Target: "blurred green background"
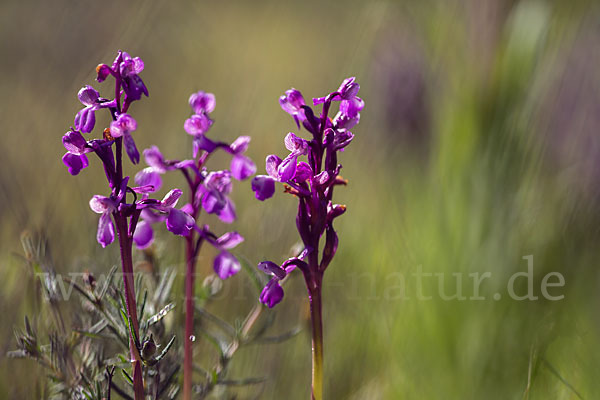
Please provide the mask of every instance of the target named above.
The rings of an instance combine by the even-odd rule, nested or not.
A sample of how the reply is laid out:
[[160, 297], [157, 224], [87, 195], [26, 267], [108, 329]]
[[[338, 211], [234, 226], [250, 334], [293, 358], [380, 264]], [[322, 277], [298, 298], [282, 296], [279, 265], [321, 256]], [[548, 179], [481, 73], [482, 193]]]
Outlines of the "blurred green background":
[[[0, 341], [2, 354], [15, 347], [12, 327], [22, 325], [24, 313], [32, 314], [31, 278], [17, 254], [22, 254], [18, 237], [24, 229], [46, 232], [58, 271], [106, 271], [119, 260], [116, 244], [103, 251], [95, 240], [97, 217], [87, 206], [91, 195], [106, 192], [103, 174], [95, 160], [77, 178], [69, 175], [60, 160], [64, 152], [60, 139], [81, 107], [75, 94], [84, 83], [106, 91], [110, 85], [94, 83], [96, 64], [112, 62], [118, 48], [144, 59], [146, 68], [141, 75], [151, 94], [129, 110], [139, 123], [134, 137], [140, 150], [156, 143], [168, 158], [183, 158], [191, 153], [191, 142], [182, 125], [190, 113], [186, 98], [197, 89], [216, 93], [215, 123], [208, 136], [229, 141], [244, 133], [253, 137], [249, 153], [264, 174], [264, 155], [284, 152], [283, 136], [296, 125], [278, 106], [277, 97], [293, 85], [308, 99], [332, 92], [346, 76], [357, 76], [366, 105], [352, 145], [340, 156], [349, 186], [336, 191], [337, 200], [349, 209], [336, 225], [340, 238], [339, 252], [325, 277], [325, 396], [330, 399], [600, 399], [600, 336], [599, 255], [600, 188], [600, 5], [593, 1], [362, 1], [328, 2], [256, 1], [252, 2], [82, 1], [33, 2], [5, 0], [0, 3], [0, 118], [2, 122], [0, 184]], [[253, 263], [266, 259], [281, 262], [298, 239], [294, 222], [295, 200], [279, 192], [267, 203], [256, 202], [246, 181], [233, 189], [240, 219], [232, 225], [247, 238], [236, 252]], [[233, 366], [232, 377], [269, 376], [260, 399], [307, 399], [310, 392], [310, 338], [306, 331], [284, 344], [242, 349]], [[10, 399], [36, 398], [44, 373], [33, 361], [8, 359], [0, 355], [0, 397]], [[284, 332], [297, 324], [306, 324], [306, 299], [300, 275], [289, 283], [272, 332]], [[247, 278], [240, 274], [225, 283], [224, 293], [214, 311], [232, 320], [246, 313], [253, 301]], [[533, 286], [537, 301], [519, 301], [509, 298], [506, 285], [513, 273], [527, 271], [527, 255], [533, 255]], [[444, 274], [441, 286], [449, 296], [457, 291], [454, 274], [461, 274], [463, 300], [443, 300], [437, 276], [424, 278], [423, 291], [431, 300], [418, 299], [414, 272]], [[182, 267], [182, 244], [163, 234], [156, 250], [164, 264]], [[565, 295], [559, 302], [543, 299], [539, 288], [548, 272], [562, 273], [566, 286], [550, 289], [551, 295]], [[468, 273], [492, 273], [481, 285], [482, 300], [470, 300], [474, 287]], [[200, 272], [209, 274], [212, 254], [208, 250], [201, 260]], [[164, 187], [183, 186], [181, 176], [173, 175]], [[516, 293], [528, 291], [525, 278], [517, 279]], [[259, 389], [239, 391], [240, 398], [253, 398]], [[209, 218], [216, 231], [226, 227]], [[139, 169], [128, 164], [131, 176]]]

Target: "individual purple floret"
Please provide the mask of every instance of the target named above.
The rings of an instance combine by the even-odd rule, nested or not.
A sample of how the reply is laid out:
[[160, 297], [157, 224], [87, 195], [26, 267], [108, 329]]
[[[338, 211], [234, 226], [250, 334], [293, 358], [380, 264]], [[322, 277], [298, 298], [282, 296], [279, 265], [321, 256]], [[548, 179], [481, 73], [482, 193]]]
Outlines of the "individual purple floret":
[[302, 107], [305, 103], [304, 99], [301, 93], [297, 89], [292, 88], [279, 98], [279, 102], [284, 111], [290, 114], [294, 119], [299, 129], [300, 127], [300, 123], [305, 120], [304, 112]]
[[299, 258], [294, 257], [287, 260], [280, 266], [270, 261], [264, 261], [258, 264], [258, 269], [272, 276], [270, 280], [263, 289], [260, 296], [260, 301], [264, 304], [271, 308], [280, 302], [284, 296], [284, 292], [279, 282], [281, 281], [297, 267], [304, 269], [308, 266]]
[[244, 154], [248, 147], [250, 140], [250, 136], [239, 136], [229, 147], [229, 152], [233, 154], [233, 156], [230, 165], [230, 169], [233, 177], [238, 180], [244, 180], [256, 173], [256, 166], [252, 160]]
[[252, 189], [255, 193], [255, 196], [258, 200], [263, 201], [273, 196], [275, 189], [275, 181], [271, 177], [263, 175], [258, 175], [252, 180], [251, 185]]
[[[152, 210], [160, 214], [154, 218], [166, 221], [167, 230], [174, 234], [186, 237], [195, 226], [195, 222], [194, 218], [184, 211], [176, 208], [175, 207], [182, 193], [180, 189], [173, 189], [165, 195], [161, 201], [150, 199], [143, 199], [135, 203], [138, 210], [146, 210], [149, 212]], [[136, 192], [144, 194], [153, 191], [152, 186], [146, 186], [131, 189]]]
[[115, 138], [123, 137], [123, 141], [127, 154], [131, 161], [135, 164], [139, 163], [140, 156], [134, 141], [131, 135], [131, 133], [137, 129], [137, 122], [129, 115], [124, 113], [119, 115], [116, 120], [111, 122], [110, 127], [110, 133], [114, 139]]
[[[322, 279], [338, 248], [338, 236], [333, 225], [335, 219], [346, 211], [346, 206], [333, 204], [333, 194], [335, 186], [347, 184], [339, 174], [342, 167], [338, 162], [338, 155], [355, 137], [349, 130], [359, 122], [364, 103], [357, 95], [360, 87], [353, 76], [343, 81], [338, 90], [326, 96], [312, 99], [314, 105], [322, 104], [322, 110], [318, 118], [311, 107], [307, 106], [301, 93], [295, 89], [288, 90], [279, 100], [282, 109], [291, 115], [299, 128], [303, 126], [312, 136], [308, 139], [304, 139], [291, 132], [286, 135], [284, 142], [290, 153], [283, 159], [274, 154], [266, 157], [266, 174], [253, 177], [252, 188], [257, 199], [262, 201], [273, 196], [275, 183], [280, 182], [284, 184], [285, 192], [294, 195], [298, 200], [298, 211], [296, 217], [296, 226], [305, 249], [298, 257], [287, 260], [281, 267], [270, 261], [262, 261], [257, 267], [272, 276], [260, 295], [260, 301], [272, 308], [283, 299], [284, 293], [280, 283], [297, 266], [302, 272], [307, 286], [311, 307], [311, 317], [313, 328], [313, 399], [322, 399], [322, 331], [321, 304]], [[332, 120], [328, 115], [333, 102], [339, 102], [339, 111]], [[305, 155], [307, 161], [299, 161]], [[321, 238], [326, 242], [321, 245]]]
[[68, 152], [62, 157], [63, 163], [68, 167], [68, 172], [72, 175], [78, 175], [80, 171], [88, 166], [89, 162], [87, 156], [84, 154], [79, 155]]

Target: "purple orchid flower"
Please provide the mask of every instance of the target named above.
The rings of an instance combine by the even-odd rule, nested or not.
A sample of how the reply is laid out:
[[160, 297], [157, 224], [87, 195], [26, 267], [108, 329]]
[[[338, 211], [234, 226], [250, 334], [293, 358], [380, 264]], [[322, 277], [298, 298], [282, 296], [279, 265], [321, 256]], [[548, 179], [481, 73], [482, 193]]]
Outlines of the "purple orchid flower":
[[101, 215], [99, 219], [97, 234], [97, 240], [104, 248], [114, 241], [114, 226], [110, 215], [117, 210], [118, 203], [108, 197], [98, 195], [94, 195], [90, 201], [90, 208], [95, 212]]
[[78, 96], [79, 100], [85, 107], [77, 113], [74, 122], [75, 128], [85, 133], [88, 133], [92, 131], [95, 125], [95, 111], [99, 109], [98, 99], [100, 98], [99, 92], [92, 87], [87, 85], [78, 92]]
[[281, 182], [287, 182], [291, 180], [295, 177], [298, 164], [298, 157], [307, 154], [308, 150], [308, 142], [291, 132], [290, 131], [284, 140], [286, 148], [291, 152], [288, 156], [282, 160], [276, 155], [269, 155], [266, 159], [266, 170], [270, 177], [275, 180]]
[[306, 120], [302, 106], [304, 106], [305, 102], [301, 92], [293, 88], [292, 88], [279, 98], [279, 102], [283, 110], [290, 114], [294, 119], [299, 129], [300, 127], [300, 123]]
[[210, 113], [215, 110], [216, 102], [215, 95], [211, 93], [207, 93], [203, 91], [200, 91], [191, 95], [190, 94], [189, 103], [195, 114], [206, 114]]
[[62, 140], [63, 144], [67, 151], [62, 159], [63, 163], [68, 167], [68, 170], [71, 175], [77, 175], [80, 171], [88, 166], [89, 162], [86, 154], [94, 150], [86, 144], [88, 143], [80, 132], [71, 130], [64, 135]]
[[[187, 236], [195, 226], [195, 221], [193, 217], [184, 211], [176, 208], [175, 207], [182, 193], [181, 189], [173, 189], [167, 193], [161, 201], [150, 199], [142, 199], [136, 203], [138, 210], [144, 210], [146, 217], [146, 221], [153, 220], [156, 222], [161, 221], [166, 221], [167, 230], [176, 235]], [[153, 236], [151, 227], [147, 226], [142, 226], [139, 231], [134, 232], [134, 239], [137, 244], [141, 244], [141, 247], [147, 247]], [[144, 194], [151, 192], [154, 190], [151, 186], [145, 186], [132, 189], [133, 191]], [[150, 210], [160, 213], [149, 218]]]
[[284, 291], [280, 284], [297, 266], [303, 269], [309, 268], [299, 257], [294, 257], [287, 260], [280, 266], [270, 261], [264, 261], [258, 264], [258, 269], [259, 269], [272, 277], [262, 291], [260, 297], [261, 302], [271, 308], [280, 302], [284, 296]]
[[125, 196], [128, 180], [128, 176], [122, 180], [120, 189], [117, 195], [112, 195], [109, 197], [98, 195], [94, 195], [89, 202], [90, 207], [94, 212], [101, 214], [99, 221], [97, 232], [97, 241], [104, 248], [113, 242], [115, 237], [114, 233], [115, 229], [111, 217], [112, 214], [118, 211], [119, 205]]
[[[241, 270], [241, 263], [229, 250], [244, 240], [237, 232], [229, 232], [219, 237], [210, 231], [209, 225], [204, 225], [201, 229], [196, 223], [203, 209], [207, 214], [216, 214], [223, 222], [232, 223], [236, 217], [235, 207], [229, 196], [232, 190], [232, 177], [238, 180], [247, 179], [256, 172], [256, 166], [245, 154], [250, 141], [249, 136], [241, 136], [230, 144], [209, 139], [206, 134], [214, 123], [209, 115], [215, 108], [216, 102], [213, 94], [200, 91], [190, 96], [189, 102], [194, 114], [184, 122], [184, 130], [193, 137], [192, 147], [193, 159], [180, 161], [166, 159], [155, 145], [143, 151], [145, 161], [148, 166], [136, 174], [135, 181], [140, 186], [131, 190], [143, 195], [142, 200], [138, 201], [135, 206], [139, 213], [140, 220], [135, 228], [132, 238], [138, 248], [146, 248], [151, 245], [154, 239], [153, 223], [166, 222], [168, 231], [185, 237], [186, 251], [186, 276], [185, 307], [186, 313], [185, 338], [194, 337], [194, 286], [197, 257], [203, 242], [208, 242], [217, 249], [218, 253], [213, 262], [213, 269], [220, 279], [227, 279]], [[175, 202], [182, 193], [172, 191], [161, 201], [146, 198], [149, 194], [160, 189], [162, 185], [162, 175], [175, 169], [184, 176], [190, 190], [190, 202], [179, 209], [175, 208]], [[191, 398], [192, 355], [192, 344], [189, 339], [184, 341], [184, 398]], [[208, 171], [205, 164], [211, 154], [219, 149], [231, 154], [230, 170]], [[113, 73], [111, 68], [102, 66], [98, 70], [99, 79], [103, 79]], [[124, 131], [132, 131], [125, 125]]]
[[122, 88], [125, 95], [122, 108], [127, 109], [129, 105], [134, 101], [140, 100], [142, 95], [148, 96], [148, 90], [139, 75], [144, 69], [144, 63], [140, 57], [131, 57], [127, 52], [119, 51], [112, 65], [101, 64], [96, 68], [97, 76], [96, 80], [101, 83], [110, 75], [114, 76], [120, 88]]
[[68, 152], [63, 155], [62, 159], [63, 163], [67, 166], [69, 173], [74, 176], [79, 174], [80, 171], [88, 166], [89, 162], [87, 156], [84, 154], [78, 155]]
[[[335, 186], [347, 184], [339, 174], [341, 167], [337, 160], [339, 152], [344, 150], [355, 137], [349, 130], [359, 122], [364, 103], [357, 95], [360, 87], [353, 77], [344, 80], [337, 91], [330, 93], [326, 96], [312, 99], [314, 105], [323, 104], [321, 113], [318, 118], [312, 109], [306, 105], [300, 92], [294, 89], [289, 90], [280, 99], [281, 107], [293, 117], [298, 127], [303, 126], [313, 136], [309, 141], [289, 132], [283, 141], [290, 153], [283, 159], [273, 154], [266, 157], [266, 174], [253, 177], [252, 188], [257, 199], [262, 201], [273, 196], [275, 182], [285, 183], [285, 192], [294, 195], [298, 200], [298, 211], [296, 217], [296, 227], [305, 248], [298, 257], [287, 260], [281, 267], [270, 261], [264, 261], [258, 264], [258, 268], [272, 276], [260, 294], [259, 300], [270, 308], [282, 301], [285, 293], [279, 282], [298, 266], [304, 277], [310, 300], [313, 340], [313, 398], [322, 398], [322, 283], [325, 270], [330, 264], [338, 249], [339, 239], [333, 225], [334, 220], [345, 212], [346, 206], [333, 204], [333, 194]], [[328, 115], [333, 102], [340, 102], [338, 114], [331, 120]], [[306, 161], [299, 161], [300, 156], [307, 156]]]
[[214, 270], [220, 279], [224, 280], [238, 273], [241, 269], [241, 264], [234, 255], [226, 251], [235, 247], [245, 239], [236, 231], [233, 232], [228, 232], [220, 237], [215, 239], [209, 235], [206, 236], [207, 241], [213, 245], [220, 252], [214, 260], [213, 265]]
[[263, 175], [257, 175], [251, 182], [251, 187], [254, 193], [255, 191], [255, 196], [258, 200], [263, 201], [273, 196], [275, 189], [275, 181], [272, 177]]
[[[75, 115], [74, 128], [62, 136], [62, 141], [67, 152], [62, 158], [63, 163], [67, 166], [70, 174], [76, 175], [89, 164], [88, 154], [95, 154], [102, 163], [110, 191], [108, 196], [94, 195], [89, 203], [91, 209], [100, 215], [97, 232], [97, 240], [102, 247], [106, 247], [118, 238], [119, 242], [123, 277], [123, 297], [125, 301], [127, 316], [132, 322], [130, 340], [130, 357], [132, 364], [132, 376], [134, 396], [135, 400], [143, 400], [145, 394], [142, 366], [139, 350], [135, 348], [135, 338], [139, 333], [135, 291], [133, 275], [132, 242], [142, 246], [150, 242], [152, 233], [147, 220], [139, 220], [141, 213], [155, 213], [165, 220], [168, 230], [178, 235], [188, 235], [195, 225], [194, 217], [174, 207], [182, 192], [175, 188], [162, 200], [151, 199], [148, 194], [155, 191], [156, 180], [146, 179], [143, 185], [133, 188], [128, 187], [129, 177], [124, 176], [122, 155], [123, 145], [129, 158], [134, 164], [139, 162], [139, 153], [131, 134], [137, 127], [136, 120], [127, 113], [132, 102], [141, 99], [142, 94], [148, 96], [148, 90], [139, 76], [144, 67], [143, 61], [138, 57], [132, 58], [128, 53], [119, 51], [111, 67], [103, 63], [96, 68], [98, 82], [103, 82], [111, 75], [114, 79], [114, 99], [102, 98], [97, 90], [90, 86], [85, 86], [78, 92], [78, 99], [85, 106]], [[96, 124], [96, 112], [102, 109], [107, 109], [113, 119], [108, 130], [103, 130], [100, 138], [86, 140], [81, 133], [92, 133]], [[127, 193], [133, 194], [134, 200], [128, 202]], [[142, 195], [138, 201], [138, 194]]]
[[112, 121], [110, 125], [110, 133], [115, 138], [123, 137], [123, 141], [127, 154], [131, 161], [135, 164], [139, 163], [140, 156], [134, 141], [130, 133], [137, 129], [137, 121], [127, 114], [120, 114], [115, 121]]
[[186, 120], [184, 124], [184, 128], [187, 133], [194, 136], [193, 145], [193, 157], [195, 158], [200, 150], [207, 150], [204, 148], [207, 143], [203, 143], [204, 134], [209, 130], [213, 123], [208, 114], [212, 112], [216, 106], [216, 102], [214, 94], [201, 91], [192, 94], [189, 99], [190, 106], [195, 114]]
[[231, 173], [234, 178], [241, 181], [246, 179], [256, 173], [256, 166], [251, 159], [243, 154], [247, 149], [251, 138], [248, 136], [240, 136], [229, 146], [229, 150], [234, 154], [231, 161], [230, 166]]
[[198, 189], [196, 196], [196, 200], [201, 202], [203, 209], [210, 214], [216, 214], [223, 222], [230, 223], [234, 221], [236, 217], [235, 207], [228, 195], [232, 191], [231, 172], [226, 169], [221, 171], [213, 171], [207, 174], [202, 184]]

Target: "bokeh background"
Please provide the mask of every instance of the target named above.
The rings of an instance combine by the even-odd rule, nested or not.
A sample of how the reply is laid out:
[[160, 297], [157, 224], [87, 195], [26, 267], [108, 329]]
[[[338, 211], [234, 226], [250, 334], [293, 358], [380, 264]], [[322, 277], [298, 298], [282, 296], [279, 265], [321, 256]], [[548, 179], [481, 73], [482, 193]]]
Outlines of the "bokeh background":
[[[600, 149], [600, 5], [594, 1], [346, 1], [342, 2], [60, 1], [44, 2], [3, 0], [0, 4], [0, 316], [0, 353], [15, 348], [13, 327], [22, 326], [25, 313], [42, 322], [31, 300], [32, 276], [22, 264], [19, 237], [24, 230], [45, 233], [58, 271], [105, 272], [119, 260], [116, 244], [103, 251], [95, 240], [97, 216], [88, 209], [89, 197], [106, 191], [102, 172], [95, 163], [75, 178], [69, 175], [60, 160], [64, 152], [60, 139], [80, 107], [76, 94], [81, 85], [93, 83], [97, 63], [112, 61], [118, 48], [144, 59], [146, 66], [142, 76], [151, 94], [130, 109], [139, 124], [135, 137], [140, 150], [156, 143], [168, 158], [182, 158], [191, 152], [191, 139], [183, 130], [189, 94], [200, 89], [216, 93], [217, 103], [211, 137], [231, 141], [242, 133], [253, 137], [249, 153], [264, 174], [264, 155], [284, 152], [283, 136], [296, 126], [277, 104], [278, 96], [293, 85], [309, 99], [333, 91], [346, 76], [357, 76], [366, 105], [352, 145], [342, 154], [343, 172], [350, 185], [335, 192], [338, 200], [349, 208], [337, 224], [341, 246], [325, 277], [325, 395], [329, 399], [600, 399], [600, 299], [599, 295]], [[306, 330], [285, 343], [243, 349], [233, 362], [232, 377], [269, 376], [262, 388], [240, 388], [238, 398], [307, 399], [310, 382], [310, 338]], [[233, 189], [240, 219], [233, 226], [247, 238], [236, 252], [254, 264], [266, 258], [281, 262], [297, 241], [294, 200], [281, 192], [265, 204], [255, 200], [246, 181]], [[44, 371], [31, 361], [6, 359], [0, 355], [0, 398], [33, 399], [41, 393]], [[285, 300], [277, 308], [274, 334], [307, 324], [306, 301], [300, 275], [289, 282]], [[244, 315], [254, 302], [247, 278], [241, 273], [225, 283], [224, 292], [212, 310], [232, 321]], [[412, 274], [420, 270], [444, 275], [443, 287], [448, 295], [456, 292], [455, 273], [462, 274], [462, 294], [473, 296], [471, 273], [492, 273], [480, 288], [485, 300], [443, 300], [436, 278], [425, 279], [424, 290], [432, 299], [419, 301]], [[538, 301], [509, 299], [506, 288], [511, 274], [527, 270], [527, 255], [534, 257], [533, 287]], [[155, 249], [163, 264], [182, 267], [182, 245], [163, 234]], [[548, 272], [561, 272], [566, 285], [550, 291], [565, 298], [557, 302], [542, 298], [539, 285]], [[201, 259], [200, 273], [210, 274], [211, 253]], [[179, 176], [171, 176], [165, 188], [184, 184]], [[200, 343], [197, 351], [209, 362], [212, 353]], [[528, 283], [519, 278], [516, 292], [525, 294]], [[177, 282], [174, 297], [180, 300], [182, 283]], [[215, 228], [224, 230], [217, 221], [208, 219]], [[139, 169], [128, 164], [128, 174]]]

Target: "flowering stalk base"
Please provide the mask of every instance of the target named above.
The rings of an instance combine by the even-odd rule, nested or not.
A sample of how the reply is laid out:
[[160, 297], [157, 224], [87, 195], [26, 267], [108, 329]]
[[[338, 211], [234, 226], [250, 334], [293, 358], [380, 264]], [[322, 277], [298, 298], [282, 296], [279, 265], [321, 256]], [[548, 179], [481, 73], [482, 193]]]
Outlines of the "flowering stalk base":
[[[139, 330], [135, 296], [135, 292], [133, 274], [132, 251], [132, 241], [128, 234], [127, 223], [127, 218], [122, 215], [115, 213], [115, 219], [119, 240], [122, 264], [123, 281], [125, 292], [125, 297], [127, 314], [133, 326], [133, 330], [139, 338]], [[140, 356], [133, 338], [130, 334], [130, 356], [132, 364], [133, 374], [133, 385], [135, 396], [135, 400], [144, 400], [144, 388]]]
[[320, 284], [318, 287], [310, 292], [310, 305], [312, 328], [312, 387], [311, 400], [322, 400], [323, 396], [323, 344], [322, 309], [322, 296]]
[[193, 347], [194, 327], [194, 288], [195, 268], [194, 245], [193, 235], [186, 237], [186, 262], [185, 293], [185, 326], [184, 349], [184, 377], [183, 400], [191, 400], [192, 396], [192, 381], [193, 359]]

